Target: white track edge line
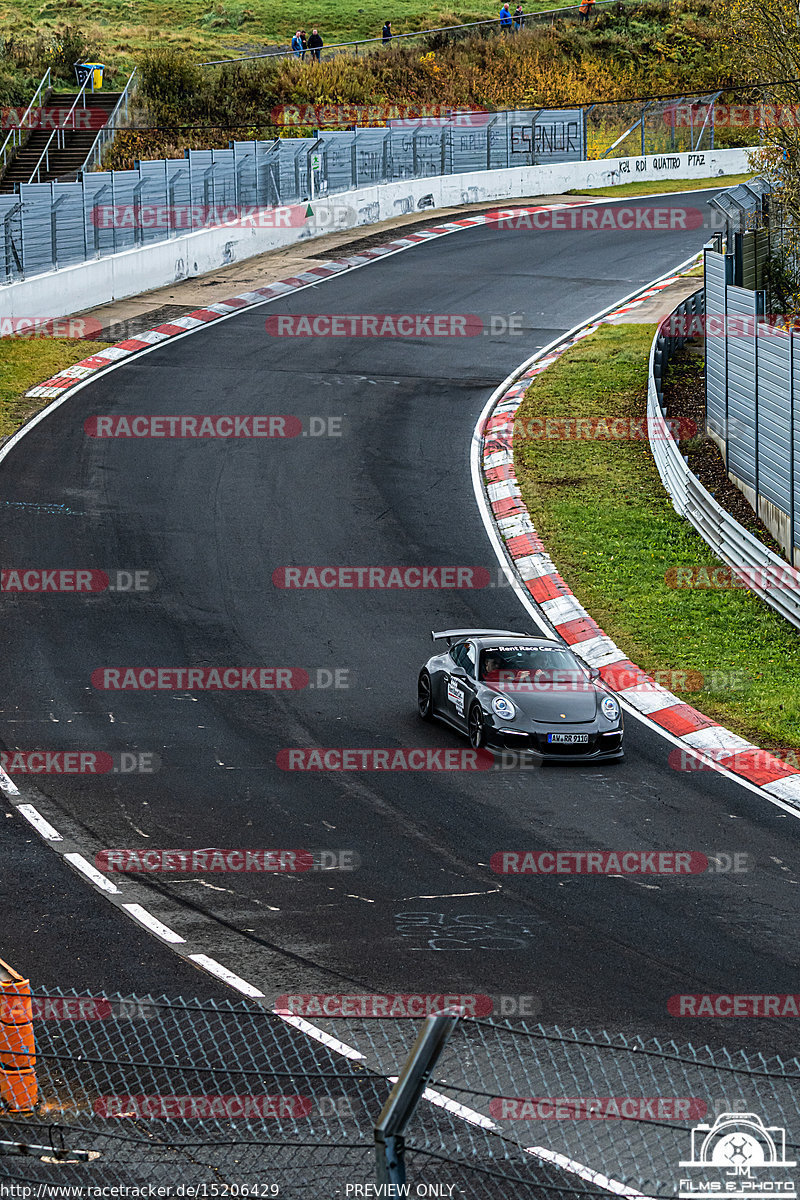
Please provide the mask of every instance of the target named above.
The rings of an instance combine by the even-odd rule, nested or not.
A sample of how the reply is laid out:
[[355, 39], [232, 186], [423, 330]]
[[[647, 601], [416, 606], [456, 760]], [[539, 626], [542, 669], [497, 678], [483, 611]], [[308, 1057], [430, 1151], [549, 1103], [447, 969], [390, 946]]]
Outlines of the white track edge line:
[[22, 816], [45, 838], [49, 841], [63, 841], [62, 835], [38, 812], [35, 806], [29, 803], [23, 803], [15, 806]]
[[[77, 381], [76, 385], [67, 389], [62, 396], [58, 397], [32, 417], [21, 429], [16, 432], [0, 450], [0, 463], [26, 433], [69, 398], [99, 378], [128, 363], [134, 358], [140, 358], [151, 352], [162, 348], [167, 342], [158, 342], [147, 348], [134, 352], [124, 358], [111, 363], [105, 368], [93, 373], [85, 380]], [[281, 1019], [294, 1026], [330, 1049], [350, 1059], [365, 1060], [365, 1055], [298, 1017], [281, 1015]], [[473, 451], [477, 430], [484, 418], [485, 413], [490, 410], [504, 392], [529, 366], [569, 337], [597, 319], [596, 317], [589, 321], [581, 323], [536, 353], [520, 367], [497, 389], [485, 407], [479, 419], [478, 425], [473, 433]], [[153, 917], [141, 906], [137, 904], [124, 903], [116, 906], [128, 913], [133, 920], [149, 929], [162, 939], [172, 944], [181, 943], [185, 944], [185, 940]], [[90, 864], [80, 854], [69, 854], [61, 856], [83, 872], [94, 884], [97, 888], [107, 894], [109, 891], [118, 892], [118, 888]], [[379, 257], [349, 266], [333, 275], [324, 277], [296, 288], [289, 294], [293, 295], [307, 288], [319, 286], [328, 279], [334, 279], [375, 262], [380, 262], [404, 251], [427, 243], [421, 242], [414, 242], [406, 246], [402, 246]], [[500, 564], [519, 598], [539, 627], [546, 630], [547, 636], [553, 636], [551, 630], [545, 626], [542, 618], [529, 605], [528, 598], [522, 595], [523, 589], [503, 550], [502, 557], [498, 554]], [[245, 308], [239, 308], [228, 314], [222, 314], [215, 322], [208, 322], [169, 338], [168, 342], [172, 343], [206, 328], [283, 298], [282, 294], [252, 303]], [[487, 524], [484, 508], [486, 501], [481, 477], [480, 495], [476, 490], [476, 498], [484, 524], [497, 553], [501, 546], [494, 541], [497, 536], [492, 517], [491, 525]], [[221, 972], [232, 975], [234, 974], [204, 954], [197, 955], [180, 955], [188, 961], [192, 961], [203, 969], [209, 970], [208, 964], [213, 963], [220, 971], [208, 971], [222, 978]], [[459, 232], [465, 232], [469, 229], [485, 225], [485, 220], [477, 220], [473, 226], [463, 226], [437, 234], [435, 239]], [[639, 288], [636, 292], [606, 307], [599, 316], [609, 312], [636, 297], [644, 288]], [[698, 254], [694, 254], [675, 270], [666, 273], [645, 287], [651, 287], [657, 282], [670, 276], [696, 260]], [[589, 1177], [601, 1186], [596, 1172], [584, 1167], [579, 1171], [580, 1164], [574, 1163], [575, 1173], [587, 1172], [584, 1178]], [[448, 1098], [444, 1097], [436, 1101], [433, 1096], [440, 1097], [430, 1089], [425, 1089], [425, 1096], [431, 1103], [448, 1104]], [[10, 785], [9, 792], [19, 794], [18, 789], [0, 767], [0, 771]], [[641, 1197], [640, 1193], [626, 1190], [622, 1193], [633, 1197]], [[93, 875], [99, 876], [99, 881], [94, 881]], [[483, 1122], [487, 1119], [475, 1114]], [[774, 802], [779, 803], [776, 798], [770, 797]], [[475, 483], [475, 476], [473, 470], [473, 486]], [[530, 1153], [539, 1153], [535, 1149]], [[252, 986], [241, 980], [248, 987]], [[687, 193], [693, 190], [687, 188]], [[676, 739], [676, 744], [682, 745]], [[16, 809], [22, 806], [14, 805]], [[763, 794], [753, 787], [759, 794]], [[558, 1155], [559, 1159], [565, 1157]], [[431, 1091], [431, 1096], [426, 1095]]]
[[185, 939], [153, 916], [141, 904], [125, 902], [121, 906], [133, 919], [143, 925], [161, 939], [171, 944], [187, 944]]
[[209, 956], [201, 953], [188, 955], [191, 961], [204, 968], [244, 994], [252, 998], [264, 998], [264, 993], [260, 990], [246, 981], [229, 969], [225, 967]]
[[536, 1156], [542, 1160], [557, 1165], [563, 1169], [572, 1173], [597, 1186], [615, 1194], [640, 1200], [650, 1200], [646, 1195], [614, 1179], [585, 1166], [574, 1159], [543, 1147], [526, 1147], [525, 1152]]
[[[486, 531], [504, 574], [509, 577], [515, 594], [527, 612], [548, 637], [559, 636], [546, 627], [535, 603], [525, 590], [516, 570], [512, 566], [496, 526], [494, 515], [488, 502], [483, 479], [482, 456], [483, 431], [486, 421], [497, 404], [509, 389], [531, 366], [587, 327], [601, 320], [604, 316], [634, 299], [643, 291], [689, 267], [698, 258], [695, 253], [677, 267], [667, 272], [620, 300], [607, 306], [592, 317], [579, 323], [535, 353], [514, 370], [494, 391], [481, 412], [473, 431], [470, 449], [470, 463], [475, 499]], [[698, 751], [692, 751], [719, 774], [764, 799], [795, 818], [800, 819], [798, 809], [731, 771]], [[661, 727], [631, 706], [629, 702], [616, 696], [624, 711], [654, 733], [681, 749], [687, 749], [686, 742]]]

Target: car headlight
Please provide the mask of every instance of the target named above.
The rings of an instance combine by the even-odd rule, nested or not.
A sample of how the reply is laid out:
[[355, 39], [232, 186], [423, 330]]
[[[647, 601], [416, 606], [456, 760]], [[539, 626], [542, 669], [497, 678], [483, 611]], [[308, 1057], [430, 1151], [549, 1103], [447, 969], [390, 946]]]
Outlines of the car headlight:
[[512, 702], [503, 696], [496, 696], [492, 702], [492, 708], [495, 714], [504, 720], [513, 720], [516, 715], [516, 709]]
[[620, 714], [620, 710], [616, 700], [609, 696], [605, 696], [601, 702], [601, 711], [606, 718], [611, 721], [618, 721]]

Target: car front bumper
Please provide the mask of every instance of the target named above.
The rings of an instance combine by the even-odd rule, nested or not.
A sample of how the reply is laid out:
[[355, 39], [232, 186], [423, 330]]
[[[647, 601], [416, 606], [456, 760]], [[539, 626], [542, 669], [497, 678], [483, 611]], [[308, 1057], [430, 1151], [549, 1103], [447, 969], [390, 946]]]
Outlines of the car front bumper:
[[620, 728], [613, 730], [591, 730], [588, 735], [588, 742], [582, 745], [555, 745], [547, 743], [547, 732], [515, 731], [504, 728], [487, 727], [484, 734], [486, 748], [492, 750], [515, 751], [521, 755], [534, 755], [541, 760], [557, 762], [581, 762], [616, 759], [624, 757], [624, 730]]

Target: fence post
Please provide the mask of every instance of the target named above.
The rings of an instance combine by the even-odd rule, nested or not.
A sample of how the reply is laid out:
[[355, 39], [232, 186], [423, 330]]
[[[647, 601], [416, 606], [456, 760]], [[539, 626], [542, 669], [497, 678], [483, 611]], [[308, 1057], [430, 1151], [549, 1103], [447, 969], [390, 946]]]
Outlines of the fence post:
[[[24, 261], [21, 261], [14, 244], [11, 226], [11, 221], [15, 214], [20, 213], [20, 227], [22, 222], [21, 212], [22, 208], [22, 201], [19, 201], [4, 217], [4, 243], [6, 279], [10, 281], [13, 277], [13, 270], [12, 259], [22, 277], [24, 273]], [[24, 256], [24, 243], [21, 237], [20, 242], [20, 248]]]
[[392, 1090], [374, 1127], [376, 1154], [376, 1177], [378, 1184], [402, 1184], [406, 1183], [404, 1133], [435, 1066], [459, 1019], [457, 1013], [440, 1013], [428, 1017], [423, 1025], [399, 1077]]
[[66, 197], [62, 196], [55, 200], [53, 198], [53, 184], [51, 184], [51, 211], [50, 215], [51, 227], [51, 247], [52, 265], [53, 269], [57, 269], [58, 265], [57, 240], [57, 209], [63, 202]]
[[144, 230], [141, 217], [141, 193], [145, 180], [140, 178], [140, 180], [132, 189], [133, 200], [134, 230], [134, 245], [141, 245], [144, 241]]
[[789, 329], [789, 392], [790, 404], [789, 408], [790, 424], [790, 536], [791, 553], [789, 557], [791, 565], [795, 566], [795, 540], [796, 518], [795, 485], [795, 390], [794, 385], [795, 377], [794, 362], [795, 330]]

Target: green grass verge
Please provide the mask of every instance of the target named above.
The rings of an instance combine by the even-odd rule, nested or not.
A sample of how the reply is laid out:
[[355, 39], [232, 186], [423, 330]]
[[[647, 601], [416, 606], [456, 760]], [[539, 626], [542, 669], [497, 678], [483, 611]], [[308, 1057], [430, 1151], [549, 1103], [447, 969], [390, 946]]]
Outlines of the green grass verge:
[[2, 338], [0, 342], [0, 437], [12, 434], [33, 414], [50, 401], [26, 397], [25, 392], [72, 365], [107, 347], [107, 343], [96, 343], [83, 340], [43, 338]]
[[714, 556], [688, 523], [676, 515], [660, 481], [647, 440], [606, 441], [522, 440], [529, 422], [545, 417], [645, 417], [647, 372], [653, 325], [606, 326], [568, 351], [532, 383], [517, 415], [515, 465], [522, 493], [536, 527], [564, 579], [593, 618], [634, 662], [651, 674], [660, 670], [700, 672], [706, 681], [715, 672], [744, 671], [749, 683], [742, 690], [670, 690], [726, 726], [764, 747], [800, 747], [800, 638], [795, 630], [754, 595], [744, 590], [673, 589], [664, 580], [670, 567], [713, 565]]
[[695, 190], [732, 187], [753, 178], [754, 172], [744, 174], [696, 179], [652, 181], [638, 183], [634, 182], [609, 187], [588, 189], [574, 189], [566, 194], [586, 196], [615, 197], [646, 195]]

